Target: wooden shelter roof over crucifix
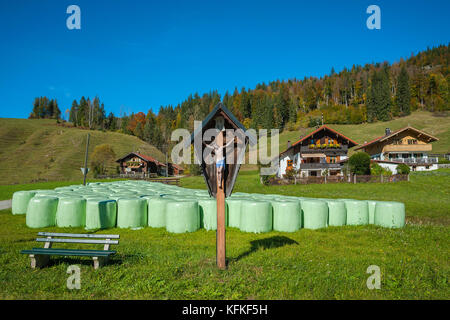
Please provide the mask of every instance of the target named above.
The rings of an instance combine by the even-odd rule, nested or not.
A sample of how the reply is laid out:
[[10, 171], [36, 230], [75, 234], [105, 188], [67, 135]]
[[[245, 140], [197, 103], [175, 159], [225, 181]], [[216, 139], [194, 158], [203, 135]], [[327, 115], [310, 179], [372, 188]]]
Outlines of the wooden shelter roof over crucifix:
[[[247, 130], [242, 124], [231, 112], [226, 106], [221, 103], [218, 103], [202, 122], [202, 126], [198, 128], [192, 133], [190, 143], [194, 145], [194, 151], [198, 159], [201, 159], [201, 164], [202, 172], [210, 194], [211, 196], [215, 197], [217, 192], [217, 178], [215, 163], [207, 164], [203, 158], [204, 146], [202, 142], [201, 147], [195, 145], [196, 138], [203, 142], [203, 136], [206, 130], [211, 129], [215, 129], [216, 125], [216, 119], [223, 116], [224, 122], [224, 129], [240, 129], [245, 134]], [[231, 194], [237, 177], [241, 162], [244, 156], [246, 147], [250, 139], [252, 144], [256, 144], [256, 140], [253, 136], [243, 135], [243, 141], [236, 141], [240, 139], [238, 134], [233, 149], [233, 163], [225, 163], [224, 181], [225, 193], [227, 197]]]

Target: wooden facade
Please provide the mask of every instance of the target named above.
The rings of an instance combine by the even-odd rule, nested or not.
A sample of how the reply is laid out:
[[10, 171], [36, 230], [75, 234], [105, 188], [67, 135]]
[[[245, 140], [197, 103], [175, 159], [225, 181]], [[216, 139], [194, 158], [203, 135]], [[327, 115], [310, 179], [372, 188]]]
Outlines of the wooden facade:
[[166, 165], [152, 157], [138, 153], [139, 152], [132, 152], [115, 161], [120, 164], [120, 174], [149, 174], [164, 175], [166, 169]]
[[180, 166], [176, 164], [172, 163], [168, 163], [168, 175], [171, 176], [175, 176], [182, 175], [184, 173], [184, 169]]
[[302, 176], [320, 176], [326, 172], [329, 175], [338, 175], [342, 174], [341, 166], [341, 161], [347, 158], [348, 149], [357, 145], [358, 143], [327, 126], [323, 125], [309, 134], [303, 137], [292, 145], [289, 144], [287, 149], [280, 154], [280, 164], [277, 176], [282, 177], [289, 170], [298, 170]]
[[432, 170], [437, 169], [437, 158], [429, 155], [432, 150], [431, 143], [439, 139], [418, 129], [409, 126], [392, 132], [386, 127], [385, 135], [377, 138], [360, 146], [355, 150], [361, 150], [369, 154], [372, 160], [377, 162], [382, 166], [389, 168], [392, 171], [400, 163], [404, 163], [410, 166], [413, 171]]

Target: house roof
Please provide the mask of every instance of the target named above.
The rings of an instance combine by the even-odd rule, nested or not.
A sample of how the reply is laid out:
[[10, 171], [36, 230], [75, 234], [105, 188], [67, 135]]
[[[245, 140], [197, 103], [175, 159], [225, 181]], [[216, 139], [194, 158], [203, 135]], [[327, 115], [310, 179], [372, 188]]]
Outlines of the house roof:
[[134, 152], [132, 152], [128, 154], [117, 160], [116, 161], [116, 162], [120, 162], [130, 156], [136, 156], [140, 158], [145, 161], [150, 162], [154, 162], [156, 165], [161, 166], [166, 166], [165, 164], [150, 156], [144, 155], [140, 153]]
[[[202, 126], [197, 128], [191, 135], [191, 138], [190, 143], [192, 144], [194, 141], [194, 137], [201, 132], [202, 128], [206, 127], [207, 125], [214, 117], [219, 111], [223, 111], [225, 114], [234, 125], [239, 128], [246, 132], [247, 129], [244, 126], [231, 112], [227, 107], [220, 102], [213, 109], [206, 117], [202, 122]], [[250, 134], [249, 139], [253, 144], [257, 144], [253, 137]]]
[[404, 131], [408, 130], [412, 130], [426, 136], [430, 139], [430, 142], [438, 141], [439, 139], [431, 135], [413, 127], [409, 126], [408, 126], [392, 132], [388, 135], [381, 136], [370, 141], [356, 148], [355, 150], [358, 150], [366, 147], [373, 144], [382, 142]]
[[182, 167], [174, 163], [169, 163], [169, 165], [177, 169], [178, 170], [184, 170]]
[[289, 150], [290, 149], [304, 141], [315, 134], [323, 130], [327, 130], [332, 132], [345, 139], [349, 142], [349, 148], [350, 148], [359, 144], [358, 143], [342, 134], [331, 128], [326, 125], [322, 125], [322, 126], [305, 136], [303, 137], [299, 140], [292, 144], [289, 148], [282, 152], [282, 154]]

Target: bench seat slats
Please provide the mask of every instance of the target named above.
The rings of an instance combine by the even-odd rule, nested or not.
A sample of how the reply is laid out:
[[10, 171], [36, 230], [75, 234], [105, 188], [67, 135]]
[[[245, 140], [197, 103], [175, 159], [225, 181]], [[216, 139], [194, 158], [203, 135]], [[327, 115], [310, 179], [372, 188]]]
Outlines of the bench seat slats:
[[60, 239], [50, 238], [52, 239], [46, 238], [37, 238], [36, 241], [39, 242], [48, 242], [67, 243], [77, 243], [96, 244], [117, 244], [120, 242], [117, 240], [104, 240], [84, 239]]
[[77, 249], [53, 248], [34, 248], [31, 250], [37, 251], [41, 250], [42, 251], [48, 251], [46, 250], [53, 251], [72, 251], [90, 253], [97, 253], [97, 252], [110, 254], [114, 254], [117, 252], [114, 250], [103, 250], [85, 249]]
[[107, 256], [112, 255], [116, 253], [116, 251], [96, 250], [87, 250], [65, 249], [55, 249], [47, 248], [49, 249], [38, 248], [34, 248], [31, 250], [22, 250], [21, 253], [24, 254], [35, 254], [50, 255], [73, 256]]
[[120, 235], [114, 235], [94, 234], [82, 234], [62, 233], [56, 233], [42, 232], [38, 232], [38, 236], [53, 237], [63, 237], [80, 238], [84, 238], [105, 239], [120, 239]]

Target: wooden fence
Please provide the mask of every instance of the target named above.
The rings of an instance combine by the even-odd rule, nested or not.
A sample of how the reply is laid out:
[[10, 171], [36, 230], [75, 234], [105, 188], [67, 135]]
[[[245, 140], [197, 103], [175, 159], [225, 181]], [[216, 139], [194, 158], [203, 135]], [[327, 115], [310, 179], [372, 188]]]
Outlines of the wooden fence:
[[143, 180], [151, 182], [158, 182], [166, 184], [175, 185], [179, 186], [180, 182], [180, 178], [166, 177], [157, 178], [152, 175], [144, 174], [132, 174], [134, 175], [126, 174], [120, 174], [118, 175], [99, 175], [95, 178], [98, 179], [124, 179], [139, 180]]
[[294, 177], [290, 179], [282, 178], [284, 179], [277, 178], [273, 178], [269, 179], [269, 184], [274, 185], [301, 184], [316, 184], [339, 183], [386, 183], [404, 181], [409, 181], [409, 174], [395, 174], [390, 176], [378, 175], [357, 175], [335, 176], [326, 176]]

